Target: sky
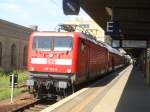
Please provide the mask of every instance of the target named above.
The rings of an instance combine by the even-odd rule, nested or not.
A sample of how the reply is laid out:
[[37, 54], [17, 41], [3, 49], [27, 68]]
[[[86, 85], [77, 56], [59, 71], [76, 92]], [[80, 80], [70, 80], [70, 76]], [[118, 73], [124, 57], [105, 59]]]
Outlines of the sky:
[[80, 18], [86, 18], [86, 19], [90, 18], [81, 8], [79, 15], [77, 16], [67, 16], [63, 14], [62, 4], [62, 0], [0, 0], [0, 19], [6, 20], [14, 23], [22, 25], [28, 27], [31, 25], [38, 25], [39, 30], [43, 31], [54, 30], [58, 24], [64, 23], [64, 21], [79, 17]]

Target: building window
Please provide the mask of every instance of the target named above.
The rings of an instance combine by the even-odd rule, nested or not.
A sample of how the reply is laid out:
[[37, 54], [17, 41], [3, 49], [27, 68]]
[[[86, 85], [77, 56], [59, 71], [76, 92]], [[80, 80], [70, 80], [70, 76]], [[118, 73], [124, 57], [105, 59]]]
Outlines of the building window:
[[17, 62], [16, 58], [17, 60], [16, 49], [16, 45], [14, 43], [11, 47], [11, 64], [12, 66], [16, 66], [16, 60]]
[[27, 46], [25, 46], [23, 50], [23, 65], [26, 66], [27, 66]]
[[2, 64], [2, 43], [0, 41], [0, 67]]

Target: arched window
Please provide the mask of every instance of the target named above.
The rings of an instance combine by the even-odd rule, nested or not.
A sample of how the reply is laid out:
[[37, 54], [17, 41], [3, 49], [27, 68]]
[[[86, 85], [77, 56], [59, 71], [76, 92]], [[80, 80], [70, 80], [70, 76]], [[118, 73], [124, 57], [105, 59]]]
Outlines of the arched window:
[[0, 67], [2, 64], [2, 43], [0, 41]]
[[16, 61], [17, 58], [16, 51], [17, 53], [16, 49], [16, 45], [14, 43], [11, 47], [11, 64], [12, 66], [16, 66], [17, 61], [16, 63], [17, 59]]
[[27, 66], [27, 46], [24, 46], [23, 53], [23, 65], [26, 66]]

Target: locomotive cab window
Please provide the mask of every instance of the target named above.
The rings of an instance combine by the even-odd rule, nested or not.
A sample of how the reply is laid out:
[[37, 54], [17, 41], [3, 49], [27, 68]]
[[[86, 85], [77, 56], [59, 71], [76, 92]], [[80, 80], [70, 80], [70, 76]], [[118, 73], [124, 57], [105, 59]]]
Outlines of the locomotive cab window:
[[48, 37], [44, 36], [46, 37], [42, 36], [43, 37], [37, 36], [39, 37], [34, 37], [33, 42], [33, 47], [32, 45], [33, 50], [42, 51], [50, 51], [51, 49], [51, 45], [52, 47], [51, 43], [52, 45], [52, 39], [49, 37]]
[[54, 42], [54, 51], [71, 51], [72, 47], [72, 37], [55, 37]]

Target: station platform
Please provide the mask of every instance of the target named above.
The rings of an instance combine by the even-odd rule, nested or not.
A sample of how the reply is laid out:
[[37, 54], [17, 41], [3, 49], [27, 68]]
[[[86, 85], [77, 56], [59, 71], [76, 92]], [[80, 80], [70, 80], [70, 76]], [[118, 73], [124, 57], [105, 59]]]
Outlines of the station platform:
[[84, 88], [73, 94], [56, 103], [45, 109], [41, 112], [149, 112], [150, 110], [150, 87], [146, 86], [144, 82], [144, 75], [136, 68], [135, 68], [131, 65], [127, 67], [111, 74], [105, 77], [94, 84], [86, 88]]

